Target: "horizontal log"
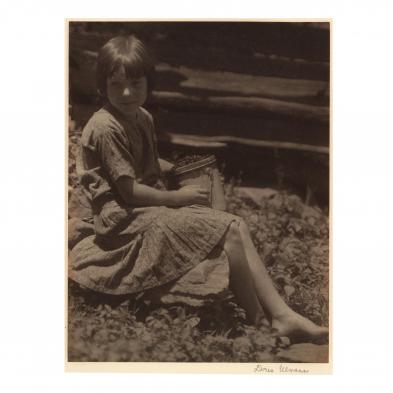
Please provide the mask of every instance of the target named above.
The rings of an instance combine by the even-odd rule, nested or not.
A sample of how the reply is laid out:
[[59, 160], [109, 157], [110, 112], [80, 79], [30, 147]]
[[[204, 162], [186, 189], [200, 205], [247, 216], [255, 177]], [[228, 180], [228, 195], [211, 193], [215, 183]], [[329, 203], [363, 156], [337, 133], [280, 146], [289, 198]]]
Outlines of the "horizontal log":
[[[157, 65], [157, 84], [158, 90], [165, 90], [160, 88], [160, 73], [168, 72], [177, 76], [180, 80], [178, 88], [187, 88], [209, 92], [220, 91], [226, 95], [235, 96], [253, 96], [277, 99], [288, 101], [305, 100], [313, 104], [324, 97], [326, 101], [329, 94], [329, 86], [328, 82], [324, 81], [257, 75], [244, 74], [224, 71], [199, 70], [182, 66], [176, 67], [162, 63]], [[180, 91], [175, 85], [174, 86], [175, 91]], [[163, 82], [165, 82], [165, 75], [163, 75]], [[295, 59], [293, 61], [299, 61], [302, 59]]]
[[309, 121], [328, 124], [329, 120], [329, 108], [271, 99], [255, 97], [232, 97], [210, 96], [204, 97], [192, 95], [187, 95], [176, 92], [158, 91], [152, 93], [151, 103], [165, 107], [170, 107], [178, 109], [199, 110], [227, 112], [238, 114], [269, 115], [276, 117], [284, 117], [297, 120]]
[[160, 140], [185, 146], [198, 147], [218, 148], [225, 147], [229, 144], [232, 143], [256, 147], [279, 149], [302, 151], [325, 154], [329, 154], [329, 148], [324, 146], [319, 146], [304, 144], [282, 141], [271, 141], [251, 139], [232, 136], [202, 136], [183, 134], [164, 133], [159, 136]]
[[291, 142], [322, 146], [329, 146], [329, 128], [327, 124], [322, 124], [293, 121], [292, 119], [280, 118], [271, 118], [258, 116], [240, 115], [225, 113], [219, 113], [204, 111], [193, 112], [184, 110], [164, 110], [160, 107], [146, 106], [146, 109], [151, 112], [155, 120], [158, 132], [168, 132], [176, 134], [181, 134], [209, 136], [228, 135], [241, 137], [249, 139], [286, 141]]
[[195, 136], [183, 135], [168, 133], [159, 133], [158, 140], [172, 143], [172, 144], [197, 148], [219, 149], [222, 148], [227, 147], [227, 143], [209, 140], [202, 137]]

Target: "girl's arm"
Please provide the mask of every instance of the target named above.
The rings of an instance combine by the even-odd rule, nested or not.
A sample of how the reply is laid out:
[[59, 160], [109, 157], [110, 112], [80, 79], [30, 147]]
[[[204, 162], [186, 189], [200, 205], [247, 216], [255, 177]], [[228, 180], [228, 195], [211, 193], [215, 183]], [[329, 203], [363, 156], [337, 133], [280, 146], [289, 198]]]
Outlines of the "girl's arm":
[[120, 195], [126, 204], [142, 206], [160, 206], [177, 207], [195, 204], [199, 204], [206, 205], [208, 202], [208, 190], [202, 188], [198, 186], [192, 185], [184, 187], [178, 190], [170, 191], [162, 190], [158, 190], [152, 187], [138, 183], [130, 177], [122, 176], [115, 182]]
[[158, 157], [159, 164], [162, 172], [165, 173], [169, 172], [174, 166], [175, 165], [163, 159], [159, 158]]

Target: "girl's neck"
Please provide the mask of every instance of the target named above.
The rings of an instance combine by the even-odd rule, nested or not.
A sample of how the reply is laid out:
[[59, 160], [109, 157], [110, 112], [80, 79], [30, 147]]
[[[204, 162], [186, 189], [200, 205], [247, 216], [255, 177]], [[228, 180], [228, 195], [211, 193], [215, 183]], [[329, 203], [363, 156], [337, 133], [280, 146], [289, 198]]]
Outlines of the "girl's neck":
[[138, 117], [138, 113], [139, 109], [138, 109], [134, 112], [126, 115], [122, 113], [117, 109], [109, 102], [108, 102], [104, 105], [104, 109], [108, 110], [111, 113], [115, 116], [119, 118], [123, 119], [127, 121], [134, 122], [136, 121]]

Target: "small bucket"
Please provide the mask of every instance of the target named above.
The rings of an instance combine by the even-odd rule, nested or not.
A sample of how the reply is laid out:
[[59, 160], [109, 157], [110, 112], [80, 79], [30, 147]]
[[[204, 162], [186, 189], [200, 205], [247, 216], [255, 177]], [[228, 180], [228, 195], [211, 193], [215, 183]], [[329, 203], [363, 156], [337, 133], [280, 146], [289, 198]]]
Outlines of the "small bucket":
[[224, 193], [224, 191], [219, 172], [216, 159], [213, 155], [212, 155], [205, 158], [174, 169], [169, 178], [171, 188], [179, 188], [188, 185], [198, 185], [209, 190], [209, 204], [211, 208], [226, 211], [226, 203]]

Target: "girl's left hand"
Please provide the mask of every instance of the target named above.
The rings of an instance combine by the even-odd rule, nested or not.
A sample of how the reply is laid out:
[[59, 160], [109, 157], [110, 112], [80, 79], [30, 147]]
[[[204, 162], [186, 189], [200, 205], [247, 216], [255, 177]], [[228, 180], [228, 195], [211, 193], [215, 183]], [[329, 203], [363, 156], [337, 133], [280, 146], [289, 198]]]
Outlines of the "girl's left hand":
[[203, 188], [198, 185], [188, 185], [183, 187], [176, 191], [177, 196], [177, 200], [180, 205], [194, 205], [192, 204], [206, 205], [206, 207], [209, 203], [209, 192], [207, 189]]

